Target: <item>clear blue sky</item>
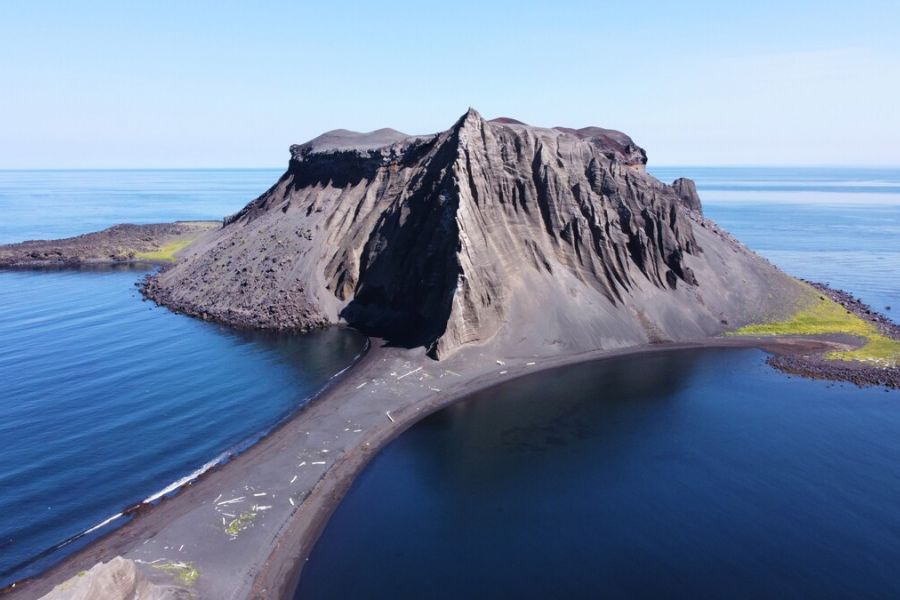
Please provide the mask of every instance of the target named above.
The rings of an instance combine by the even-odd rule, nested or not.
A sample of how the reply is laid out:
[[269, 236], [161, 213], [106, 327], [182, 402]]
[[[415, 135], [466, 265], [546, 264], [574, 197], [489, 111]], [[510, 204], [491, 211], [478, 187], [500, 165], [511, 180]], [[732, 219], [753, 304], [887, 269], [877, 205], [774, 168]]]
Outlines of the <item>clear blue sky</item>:
[[287, 163], [288, 146], [337, 127], [367, 131], [388, 125], [413, 134], [445, 129], [471, 105], [487, 117], [510, 116], [537, 125], [600, 126], [622, 129], [648, 150], [652, 165], [760, 164], [900, 165], [900, 1], [758, 0], [751, 2], [693, 1], [644, 2], [551, 0], [418, 2], [360, 1], [241, 2], [193, 0], [176, 2], [0, 1], [0, 168], [113, 167], [280, 167]]

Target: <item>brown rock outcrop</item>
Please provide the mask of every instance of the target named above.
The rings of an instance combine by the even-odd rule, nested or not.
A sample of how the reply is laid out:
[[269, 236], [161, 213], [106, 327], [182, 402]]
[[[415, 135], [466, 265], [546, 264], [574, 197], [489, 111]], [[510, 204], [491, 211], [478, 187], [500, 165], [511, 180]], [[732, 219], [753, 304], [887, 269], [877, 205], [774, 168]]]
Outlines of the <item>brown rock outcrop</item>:
[[57, 586], [49, 593], [43, 596], [40, 600], [189, 600], [195, 596], [185, 587], [151, 582], [134, 561], [117, 557], [105, 563], [98, 563], [89, 570], [78, 575]]

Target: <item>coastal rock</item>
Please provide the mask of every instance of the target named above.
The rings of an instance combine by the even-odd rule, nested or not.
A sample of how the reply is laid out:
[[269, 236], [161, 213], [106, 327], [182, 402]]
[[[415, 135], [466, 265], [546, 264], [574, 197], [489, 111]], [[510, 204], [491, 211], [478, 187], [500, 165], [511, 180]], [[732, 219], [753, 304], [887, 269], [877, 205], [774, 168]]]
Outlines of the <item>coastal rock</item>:
[[623, 133], [601, 128], [539, 128], [508, 118], [487, 121], [471, 108], [446, 132], [412, 137], [388, 128], [361, 135], [339, 129], [292, 148], [288, 169], [268, 191], [226, 220], [223, 228], [189, 247], [176, 265], [147, 281], [143, 291], [149, 297], [173, 309], [235, 325], [280, 329], [301, 329], [342, 322], [397, 345], [426, 348], [433, 358], [443, 358], [466, 344], [488, 345], [501, 352], [526, 355], [557, 354], [711, 336], [738, 325], [789, 314], [804, 288], [703, 218], [694, 184], [684, 178], [668, 186], [645, 172], [646, 153]]
[[152, 583], [134, 561], [117, 557], [106, 563], [98, 563], [89, 570], [74, 577], [57, 586], [49, 593], [43, 596], [40, 600], [187, 600], [193, 597], [189, 590], [176, 586]]
[[0, 268], [69, 267], [92, 265], [111, 265], [140, 262], [151, 263], [164, 263], [173, 260], [176, 252], [206, 233], [220, 227], [219, 222], [201, 221], [183, 221], [174, 223], [154, 224], [119, 224], [100, 231], [58, 240], [35, 240], [0, 246]]
[[700, 199], [693, 180], [685, 178], [679, 178], [673, 182], [672, 187], [684, 206], [690, 210], [702, 213], [702, 208]]

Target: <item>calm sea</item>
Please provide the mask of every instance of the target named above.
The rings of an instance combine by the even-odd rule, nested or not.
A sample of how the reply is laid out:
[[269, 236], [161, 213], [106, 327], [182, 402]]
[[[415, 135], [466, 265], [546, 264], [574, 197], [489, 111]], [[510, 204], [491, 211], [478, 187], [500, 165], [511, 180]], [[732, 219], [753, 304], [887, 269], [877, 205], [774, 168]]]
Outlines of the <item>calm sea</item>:
[[831, 169], [695, 168], [651, 168], [653, 175], [667, 182], [684, 175], [695, 179], [706, 213], [751, 248], [766, 257], [792, 275], [821, 282], [852, 292], [877, 310], [884, 311], [896, 321], [900, 306], [900, 169]]
[[[791, 378], [766, 366], [764, 353], [755, 350], [707, 351], [620, 358], [533, 375], [486, 390], [417, 424], [381, 452], [359, 478], [333, 516], [306, 565], [296, 599], [420, 597], [437, 598], [898, 598], [900, 587], [900, 392]], [[697, 180], [706, 212], [744, 242], [792, 274], [845, 288], [881, 310], [900, 310], [900, 170], [654, 168], [664, 181], [687, 175]]]
[[[0, 272], [0, 444], [5, 449], [0, 471], [0, 585], [42, 569], [102, 531], [78, 539], [53, 552], [48, 551], [113, 516], [123, 508], [154, 495], [232, 450], [241, 448], [296, 409], [357, 355], [363, 340], [347, 331], [332, 331], [310, 336], [249, 335], [167, 312], [142, 301], [133, 284], [145, 273], [126, 270]], [[900, 171], [709, 169], [655, 169], [667, 181], [683, 174], [697, 179], [707, 212], [752, 247], [796, 275], [827, 281], [860, 295], [877, 308], [900, 305], [897, 282], [900, 271]], [[236, 211], [274, 182], [281, 170], [162, 171], [0, 171], [0, 243], [75, 235], [118, 223], [220, 218]], [[464, 451], [466, 428], [506, 430], [502, 420], [465, 421], [458, 409], [435, 419], [453, 418], [463, 424], [435, 447], [416, 428], [379, 457], [340, 509], [332, 527], [340, 528], [355, 496], [371, 512], [369, 521], [391, 550], [372, 554], [386, 561], [402, 549], [436, 553], [431, 536], [415, 535], [436, 525], [412, 520], [404, 536], [381, 518], [382, 492], [368, 488], [381, 468], [391, 471], [397, 456], [428, 462], [429, 452]], [[458, 491], [476, 510], [481, 499], [490, 507], [492, 493], [502, 493], [505, 504], [520, 503], [539, 487], [550, 489], [555, 461], [552, 442], [538, 450], [545, 457], [526, 469], [532, 489], [502, 488], [516, 473], [491, 472], [491, 479]], [[890, 424], [896, 394], [883, 394], [882, 428], [863, 418], [855, 434], [871, 437], [875, 459], [858, 446], [847, 447], [849, 461], [874, 462], [872, 476], [891, 481], [899, 476], [884, 466], [898, 458], [878, 444], [896, 436]], [[726, 380], [717, 394], [727, 397], [743, 386], [760, 394], [794, 395], [794, 385], [808, 385], [816, 395], [820, 384], [794, 382], [768, 370], [759, 353], [749, 352], [723, 363], [754, 377], [761, 374], [785, 387], [759, 390], [738, 380]], [[554, 522], [565, 528], [565, 511], [531, 506], [528, 516], [558, 559], [574, 560], [580, 551], [571, 538], [553, 537]], [[441, 470], [432, 477], [404, 477], [394, 496], [441, 501], [434, 488], [417, 490], [410, 485], [441, 485]], [[822, 391], [847, 411], [873, 392], [823, 386]], [[722, 365], [718, 352], [696, 358], [697, 366], [676, 371], [701, 374]], [[698, 418], [671, 421], [687, 439], [712, 416], [697, 413]], [[887, 527], [894, 510], [885, 506], [857, 517]], [[463, 519], [452, 522], [459, 532], [492, 546], [466, 522], [468, 512], [449, 510]], [[754, 445], [759, 440], [749, 424], [730, 443]], [[630, 396], [611, 387], [604, 397], [631, 410]], [[316, 551], [308, 580], [317, 589], [315, 565], [330, 565], [327, 553]], [[816, 482], [833, 475], [835, 485], [856, 485], [841, 473], [814, 471]], [[845, 435], [825, 417], [813, 421], [823, 435]], [[607, 446], [581, 463], [583, 470], [605, 459]], [[553, 415], [536, 411], [533, 426], [552, 426]], [[798, 421], [815, 404], [793, 401]], [[538, 386], [557, 399], [571, 387], [561, 379], [557, 391]], [[521, 513], [491, 520], [515, 528]], [[766, 473], [747, 460], [737, 465], [762, 478]], [[695, 381], [686, 375], [679, 388], [690, 398]], [[337, 539], [370, 548], [350, 531]], [[665, 406], [668, 396], [649, 393], [652, 406]], [[472, 462], [490, 459], [490, 453], [467, 452]], [[702, 469], [715, 492], [717, 470]], [[664, 505], [668, 487], [650, 489]], [[725, 456], [719, 466], [722, 473], [737, 468]], [[610, 511], [630, 496], [608, 498]], [[501, 560], [506, 549], [498, 545], [492, 558]], [[677, 404], [690, 417], [693, 403]], [[598, 423], [596, 431], [610, 432], [609, 423]], [[698, 521], [696, 535], [702, 539], [704, 524]], [[773, 478], [763, 488], [785, 484]], [[796, 444], [816, 442], [799, 435]], [[727, 411], [714, 418], [729, 422]], [[589, 409], [586, 421], [599, 418]], [[454, 461], [455, 469], [473, 468]], [[702, 405], [714, 412], [718, 403]], [[580, 513], [571, 511], [572, 526]]]

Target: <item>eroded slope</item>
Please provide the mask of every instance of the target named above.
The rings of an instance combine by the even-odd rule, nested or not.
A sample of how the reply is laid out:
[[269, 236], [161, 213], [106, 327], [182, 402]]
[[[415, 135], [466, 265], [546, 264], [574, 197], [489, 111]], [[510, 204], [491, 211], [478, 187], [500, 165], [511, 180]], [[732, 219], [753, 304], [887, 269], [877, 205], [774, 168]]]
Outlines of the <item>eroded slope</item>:
[[146, 293], [163, 304], [199, 316], [245, 326], [300, 329], [343, 321], [396, 344], [427, 347], [434, 357], [443, 357], [465, 344], [492, 344], [508, 353], [527, 355], [561, 353], [708, 336], [750, 322], [786, 315], [805, 290], [703, 218], [695, 188], [688, 179], [665, 185], [645, 172], [646, 154], [624, 134], [600, 128], [535, 128], [507, 118], [488, 122], [471, 109], [447, 131], [431, 136], [407, 136], [391, 129], [362, 134], [331, 132], [293, 149], [288, 170], [271, 189], [228, 220], [220, 231], [189, 248], [176, 266], [148, 282]]

